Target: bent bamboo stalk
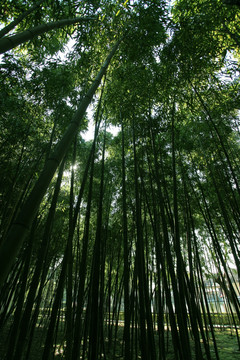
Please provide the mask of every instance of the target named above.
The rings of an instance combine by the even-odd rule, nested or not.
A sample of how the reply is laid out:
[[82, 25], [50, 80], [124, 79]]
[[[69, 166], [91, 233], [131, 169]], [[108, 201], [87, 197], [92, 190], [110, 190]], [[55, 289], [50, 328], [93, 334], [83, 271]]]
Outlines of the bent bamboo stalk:
[[37, 212], [43, 198], [53, 177], [58, 166], [62, 160], [67, 150], [74, 138], [77, 132], [84, 115], [93, 97], [93, 96], [99, 85], [103, 76], [106, 72], [111, 60], [115, 53], [122, 39], [122, 38], [116, 42], [101, 68], [94, 82], [81, 102], [66, 131], [62, 138], [57, 145], [46, 162], [41, 174], [40, 174], [39, 178], [22, 208], [20, 213], [11, 227], [8, 234], [0, 247], [0, 286], [7, 276], [29, 230], [32, 222]]
[[69, 25], [91, 20], [96, 20], [96, 18], [92, 17], [77, 17], [79, 18], [68, 19], [64, 19], [54, 22], [43, 24], [26, 30], [20, 33], [0, 39], [0, 54], [5, 53], [5, 52], [14, 48], [21, 44], [22, 44], [28, 41], [37, 36], [49, 31], [50, 30], [60, 28]]

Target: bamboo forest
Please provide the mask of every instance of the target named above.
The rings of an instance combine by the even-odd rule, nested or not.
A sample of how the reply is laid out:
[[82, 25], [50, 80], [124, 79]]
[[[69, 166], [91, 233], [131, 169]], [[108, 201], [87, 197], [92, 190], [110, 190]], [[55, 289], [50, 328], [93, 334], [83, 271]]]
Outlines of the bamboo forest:
[[0, 360], [48, 360], [52, 359], [127, 360], [234, 360], [240, 358], [240, 0], [2, 0], [0, 6], [0, 312]]

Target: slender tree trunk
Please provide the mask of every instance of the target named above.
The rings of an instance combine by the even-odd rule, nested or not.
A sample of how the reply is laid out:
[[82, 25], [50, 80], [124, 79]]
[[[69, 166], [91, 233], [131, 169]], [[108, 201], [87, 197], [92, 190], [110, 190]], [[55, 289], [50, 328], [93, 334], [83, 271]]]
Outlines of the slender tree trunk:
[[[167, 275], [166, 262], [164, 254], [164, 242], [160, 234], [160, 230], [159, 217], [155, 208], [153, 210], [153, 217], [150, 210], [150, 205], [149, 207], [147, 196], [146, 199], [148, 206], [150, 218], [152, 224], [153, 232], [155, 242], [157, 263], [159, 282], [160, 278], [160, 267], [161, 269], [161, 275], [164, 289], [166, 298], [166, 304], [168, 308], [170, 321], [172, 338], [175, 354], [176, 360], [178, 360], [181, 355], [181, 348], [179, 336], [177, 328], [176, 319], [174, 312], [173, 307], [170, 289], [169, 282]], [[159, 319], [158, 320], [158, 325], [161, 321], [161, 328], [162, 332], [161, 337], [161, 341], [162, 349], [159, 350], [163, 355], [163, 360], [165, 355], [164, 334], [164, 314], [162, 308], [162, 312], [160, 311], [158, 315]], [[154, 194], [151, 177], [150, 178], [152, 195], [154, 199]], [[148, 162], [150, 173], [151, 175], [152, 171], [151, 170], [149, 156], [148, 158]]]
[[123, 119], [121, 119], [122, 133], [122, 196], [123, 218], [123, 228], [124, 262], [124, 336], [125, 346], [124, 359], [129, 360], [130, 358], [130, 313], [129, 292], [129, 255], [128, 234], [127, 215], [126, 192], [126, 182], [125, 177], [126, 179], [125, 168], [125, 153], [124, 136], [124, 132]]
[[68, 249], [69, 243], [67, 243], [64, 253], [63, 259], [61, 265], [61, 270], [60, 275], [58, 281], [55, 298], [51, 308], [51, 314], [50, 321], [46, 335], [46, 337], [43, 354], [42, 359], [43, 360], [48, 360], [51, 353], [52, 355], [53, 351], [54, 337], [54, 332], [56, 328], [58, 314], [63, 294], [64, 286], [66, 278], [67, 267]]
[[106, 129], [106, 124], [105, 126], [105, 130], [103, 146], [102, 155], [101, 181], [100, 185], [99, 202], [97, 218], [97, 222], [96, 235], [94, 247], [92, 268], [91, 289], [91, 315], [90, 319], [89, 342], [89, 349], [88, 360], [97, 360], [99, 351], [99, 340], [101, 339], [101, 335], [100, 312], [101, 312], [100, 305], [99, 294], [100, 274], [100, 270], [101, 266], [100, 262], [102, 249], [102, 217], [103, 207], [104, 185], [104, 175], [105, 153]]
[[197, 87], [193, 87], [196, 94], [199, 100], [202, 105], [204, 110], [206, 113], [215, 132], [225, 156], [230, 170], [237, 189], [239, 195], [240, 197], [240, 190], [237, 177], [233, 168], [232, 163], [230, 159], [229, 154], [228, 152], [222, 136], [215, 123], [209, 110], [202, 97], [196, 88]]
[[[157, 213], [157, 209], [154, 191], [153, 187], [152, 176], [149, 176], [152, 201], [152, 212], [151, 210], [147, 193], [145, 192], [145, 197], [152, 227], [153, 232], [153, 236], [156, 255], [156, 263], [157, 269], [155, 295], [155, 300], [157, 303], [157, 319], [159, 342], [159, 358], [162, 360], [166, 360], [166, 351], [164, 335], [164, 312], [163, 291], [167, 292], [166, 298], [171, 318], [173, 339], [175, 340], [174, 344], [174, 348], [178, 349], [176, 345], [178, 337], [177, 335], [177, 329], [173, 312], [169, 288], [167, 284], [166, 272], [163, 251], [162, 241], [160, 241], [160, 233], [159, 214]], [[150, 160], [148, 155], [148, 164], [149, 174], [151, 174]], [[177, 350], [175, 355], [178, 359]], [[166, 289], [162, 289], [163, 286]]]
[[2, 29], [1, 28], [0, 34], [0, 38], [1, 38], [5, 35], [10, 31], [14, 29], [18, 24], [30, 14], [41, 5], [42, 2], [43, 4], [43, 0], [41, 0], [37, 2], [31, 7], [20, 15], [14, 20], [9, 24]]
[[19, 289], [17, 285], [21, 276], [22, 271], [24, 263], [23, 261], [23, 257], [19, 256], [18, 260], [14, 265], [12, 270], [7, 280], [4, 284], [0, 290], [1, 307], [0, 320], [0, 330], [5, 325], [8, 319], [14, 311], [15, 309], [19, 293]]
[[35, 37], [45, 33], [53, 29], [57, 29], [66, 26], [82, 22], [91, 20], [95, 20], [95, 18], [91, 17], [79, 17], [81, 18], [68, 19], [64, 19], [54, 22], [43, 24], [29, 29], [15, 35], [14, 35], [0, 39], [0, 54], [5, 53], [5, 52], [14, 48], [30, 40]]
[[[175, 142], [175, 103], [173, 104], [172, 125], [172, 163], [173, 185], [173, 196], [174, 230], [174, 243], [176, 255], [179, 290], [180, 302], [180, 312], [178, 316], [181, 320], [182, 324], [186, 323], [188, 316], [186, 309], [186, 297], [185, 299], [186, 286], [184, 276], [185, 268], [182, 256], [180, 241], [179, 223], [178, 214], [178, 199], [176, 167]], [[188, 359], [192, 358], [191, 353], [187, 326], [182, 326], [182, 335], [184, 343], [185, 355]]]
[[[191, 311], [189, 312], [195, 341], [196, 355], [196, 359], [202, 359], [202, 352], [200, 343], [199, 330], [200, 330], [205, 348], [207, 359], [211, 360], [210, 350], [208, 345], [206, 341], [203, 327], [202, 318], [200, 310], [196, 302], [197, 296], [197, 282], [196, 278], [194, 274], [193, 253], [195, 248], [192, 243], [191, 224], [193, 224], [192, 214], [190, 204], [190, 200], [185, 177], [186, 177], [183, 169], [182, 162], [180, 162], [181, 166], [181, 177], [183, 182], [185, 202], [186, 221], [186, 229], [188, 256], [189, 265], [190, 279], [188, 277], [185, 271], [185, 275], [186, 281], [188, 284], [190, 302], [189, 307]], [[193, 229], [193, 233], [196, 231]]]
[[74, 166], [76, 159], [76, 155], [77, 137], [76, 135], [74, 143], [73, 156], [72, 162], [71, 183], [70, 189], [69, 212], [69, 227], [68, 242], [69, 242], [68, 246], [67, 267], [67, 290], [66, 313], [66, 359], [71, 360], [72, 356], [72, 347], [73, 337], [72, 318], [73, 296], [73, 263], [74, 259], [73, 248], [73, 241], [74, 227], [73, 220], [74, 198]]
[[230, 220], [220, 192], [217, 184], [213, 174], [211, 168], [208, 166], [212, 179], [214, 186], [216, 192], [223, 217], [226, 227], [227, 230], [229, 243], [231, 248], [232, 252], [234, 258], [238, 273], [239, 279], [240, 277], [240, 263], [238, 251], [237, 246], [235, 249], [234, 238], [234, 237]]
[[74, 338], [73, 345], [72, 360], [78, 360], [80, 351], [80, 346], [82, 335], [82, 320], [81, 318], [83, 310], [84, 296], [84, 292], [86, 279], [87, 267], [87, 260], [89, 241], [89, 233], [90, 221], [91, 209], [92, 193], [93, 185], [94, 163], [94, 156], [96, 144], [97, 137], [100, 124], [100, 120], [98, 123], [98, 114], [97, 119], [95, 127], [95, 132], [93, 144], [91, 149], [85, 170], [81, 187], [75, 211], [76, 216], [76, 211], [79, 207], [81, 202], [83, 191], [82, 189], [85, 185], [87, 179], [87, 175], [90, 167], [90, 174], [88, 194], [86, 214], [85, 219], [84, 232], [82, 242], [82, 252], [80, 264], [79, 269], [79, 274], [78, 278], [79, 280], [77, 298], [77, 306], [75, 319], [74, 326]]
[[5, 279], [11, 267], [28, 231], [30, 225], [39, 207], [43, 197], [59, 164], [63, 158], [69, 146], [73, 140], [79, 128], [81, 121], [92, 98], [100, 83], [103, 76], [106, 72], [111, 60], [115, 53], [122, 39], [119, 39], [116, 43], [106, 59], [95, 80], [86, 95], [81, 102], [72, 120], [63, 137], [58, 144], [46, 163], [42, 172], [37, 182], [22, 209], [19, 215], [11, 227], [5, 241], [1, 244], [0, 251], [0, 285]]
[[[46, 261], [46, 257], [48, 250], [50, 239], [55, 213], [56, 207], [62, 179], [65, 161], [63, 160], [60, 167], [58, 177], [56, 183], [55, 188], [46, 222], [41, 245], [39, 251], [35, 268], [30, 287], [28, 294], [24, 311], [21, 321], [20, 326], [20, 333], [18, 343], [17, 345], [15, 358], [21, 359], [24, 346], [30, 322], [31, 314], [34, 303], [35, 298], [41, 275], [41, 281], [40, 286], [38, 292], [38, 297], [41, 297], [41, 290], [45, 281], [47, 275], [47, 271], [48, 267]], [[39, 307], [36, 306], [35, 313]]]
[[[141, 213], [141, 207], [139, 190], [138, 179], [137, 152], [136, 154], [135, 126], [133, 122], [133, 142], [134, 164], [134, 178], [135, 188], [136, 210], [136, 228], [137, 232], [136, 255], [136, 261], [138, 277], [139, 296], [140, 314], [139, 312], [140, 319], [140, 323], [141, 345], [140, 343], [142, 355], [144, 359], [148, 357], [153, 360], [156, 359], [156, 353], [154, 337], [153, 333], [153, 329], [151, 309], [149, 298], [149, 290], [147, 285], [147, 281], [145, 267], [145, 257], [144, 252], [143, 233]], [[146, 331], [146, 327], [145, 320], [147, 323], [147, 334]]]
[[20, 328], [19, 324], [21, 319], [22, 314], [22, 310], [24, 302], [24, 299], [27, 283], [29, 269], [31, 257], [33, 245], [34, 232], [35, 232], [37, 224], [37, 219], [33, 222], [32, 229], [30, 235], [30, 240], [26, 249], [26, 257], [22, 274], [21, 279], [21, 287], [20, 292], [18, 296], [18, 300], [14, 316], [14, 319], [9, 339], [8, 351], [6, 357], [6, 358], [10, 360], [12, 359], [14, 355], [15, 345], [17, 341], [20, 331], [19, 333]]
[[164, 199], [161, 187], [160, 180], [160, 175], [158, 169], [158, 164], [157, 159], [155, 142], [154, 135], [152, 129], [150, 129], [151, 133], [151, 138], [153, 154], [154, 158], [155, 174], [155, 179], [157, 186], [159, 201], [160, 211], [162, 223], [163, 236], [164, 242], [164, 246], [166, 253], [166, 259], [172, 284], [172, 288], [176, 311], [178, 322], [179, 330], [178, 335], [179, 333], [179, 339], [176, 343], [179, 347], [179, 355], [181, 360], [185, 360], [188, 356], [188, 350], [185, 346], [186, 336], [187, 327], [186, 318], [184, 320], [182, 312], [180, 296], [176, 277], [171, 249], [169, 240], [169, 236], [164, 206]]

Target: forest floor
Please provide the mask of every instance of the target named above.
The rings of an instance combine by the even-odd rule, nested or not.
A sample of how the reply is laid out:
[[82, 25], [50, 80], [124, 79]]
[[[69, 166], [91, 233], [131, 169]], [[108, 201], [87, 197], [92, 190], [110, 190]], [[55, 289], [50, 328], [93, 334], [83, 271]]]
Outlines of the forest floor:
[[[220, 360], [232, 360], [239, 359], [240, 355], [239, 346], [238, 346], [236, 333], [235, 333], [229, 329], [224, 329], [226, 330], [217, 330], [215, 333], [217, 345], [219, 353]], [[212, 346], [211, 352], [212, 351], [213, 353], [213, 343], [211, 340]], [[240, 335], [240, 331], [238, 329], [238, 335]]]
[[[215, 335], [219, 357], [220, 360], [236, 360], [240, 358], [240, 353], [238, 345], [236, 332], [229, 328], [215, 328]], [[123, 323], [118, 326], [117, 333], [115, 327], [112, 328], [112, 339], [110, 343], [106, 332], [104, 335], [104, 345], [102, 348], [102, 352], [106, 356], [102, 355], [102, 359], [111, 360], [116, 359], [124, 360], [123, 351]], [[32, 343], [30, 355], [27, 360], [42, 360], [42, 354], [46, 332], [42, 327], [37, 327], [34, 336]], [[65, 359], [64, 352], [64, 347], [65, 343], [64, 336], [64, 332], [60, 332], [56, 342], [53, 359], [58, 360]], [[4, 357], [6, 353], [6, 348], [8, 344], [9, 334], [9, 327], [0, 333], [0, 359], [4, 359], [9, 360]], [[166, 353], [166, 360], [175, 360], [174, 350], [172, 345], [171, 334], [169, 330], [165, 335]], [[213, 340], [210, 333], [209, 335], [210, 339], [209, 341], [212, 360], [216, 359]], [[138, 344], [134, 340], [133, 349], [137, 345], [138, 348], [137, 353], [139, 353], [132, 358], [136, 359], [141, 359], [141, 352]], [[194, 342], [191, 339], [192, 349], [192, 359], [195, 360]], [[158, 337], [156, 333], [155, 339], [157, 353], [158, 351]], [[238, 330], [238, 334], [240, 337], [240, 330]], [[157, 358], [159, 358], [159, 354], [157, 354]], [[85, 359], [87, 359], [86, 355]]]

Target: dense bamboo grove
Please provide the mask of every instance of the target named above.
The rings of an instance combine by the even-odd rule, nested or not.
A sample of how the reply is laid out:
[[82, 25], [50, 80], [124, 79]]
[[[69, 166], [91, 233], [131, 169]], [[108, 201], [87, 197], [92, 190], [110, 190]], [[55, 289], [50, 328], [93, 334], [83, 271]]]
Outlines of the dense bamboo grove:
[[[240, 349], [239, 327], [240, 315], [240, 235], [239, 108], [240, 5], [238, 1], [209, 0], [144, 1], [138, 0], [117, 1], [95, 0], [90, 1], [44, 0], [40, 1], [4, 0], [1, 6], [0, 50], [2, 54], [0, 66], [1, 91], [0, 102], [0, 337], [0, 357], [7, 360], [36, 359], [100, 359], [223, 360], [217, 331], [230, 328], [236, 352], [229, 354], [233, 360]], [[84, 135], [92, 123], [95, 132], [91, 139]]]

